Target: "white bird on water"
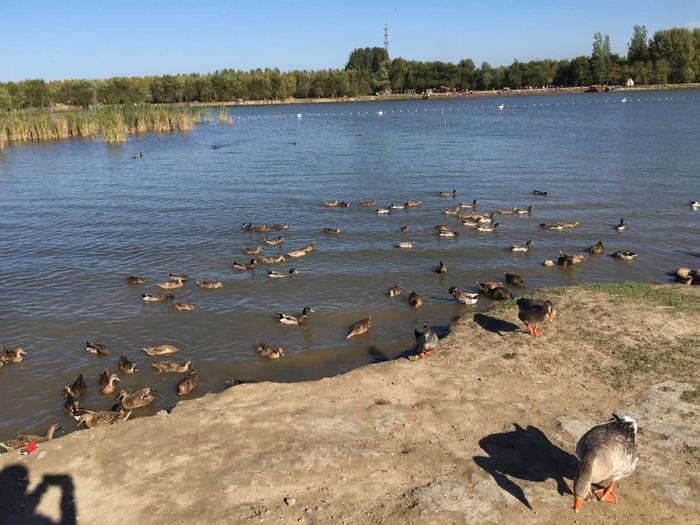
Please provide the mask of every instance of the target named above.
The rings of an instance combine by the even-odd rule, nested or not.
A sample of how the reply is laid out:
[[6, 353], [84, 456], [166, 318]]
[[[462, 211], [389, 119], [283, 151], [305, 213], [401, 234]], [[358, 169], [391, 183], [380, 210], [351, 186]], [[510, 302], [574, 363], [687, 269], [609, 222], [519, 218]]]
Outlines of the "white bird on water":
[[383, 116], [384, 114], [383, 110], [379, 110], [377, 113], [378, 116]]
[[498, 107], [499, 110], [504, 110], [505, 106], [504, 104], [500, 104]]
[[303, 118], [302, 117], [302, 113], [297, 113], [296, 116], [299, 119]]
[[622, 103], [626, 103], [627, 102], [627, 98], [625, 97], [626, 98], [622, 98], [621, 101]]

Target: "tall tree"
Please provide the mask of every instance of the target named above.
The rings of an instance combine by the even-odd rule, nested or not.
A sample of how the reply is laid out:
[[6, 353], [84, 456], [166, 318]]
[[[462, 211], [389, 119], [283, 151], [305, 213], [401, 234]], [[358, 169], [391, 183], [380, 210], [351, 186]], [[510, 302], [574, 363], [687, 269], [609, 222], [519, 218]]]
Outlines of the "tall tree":
[[609, 77], [609, 73], [611, 49], [609, 35], [603, 36], [600, 32], [596, 32], [594, 35], [593, 47], [591, 59], [591, 65], [594, 81], [601, 83], [606, 83]]
[[633, 29], [633, 34], [629, 44], [628, 45], [628, 50], [627, 59], [629, 63], [633, 63], [637, 61], [647, 61], [649, 54], [648, 34], [645, 26], [634, 25]]
[[695, 76], [695, 42], [692, 34], [688, 29], [682, 28], [674, 28], [666, 30], [660, 30], [655, 33], [650, 46], [650, 51], [655, 61], [665, 59], [668, 63], [669, 70], [668, 75], [668, 80], [673, 83], [692, 82]]

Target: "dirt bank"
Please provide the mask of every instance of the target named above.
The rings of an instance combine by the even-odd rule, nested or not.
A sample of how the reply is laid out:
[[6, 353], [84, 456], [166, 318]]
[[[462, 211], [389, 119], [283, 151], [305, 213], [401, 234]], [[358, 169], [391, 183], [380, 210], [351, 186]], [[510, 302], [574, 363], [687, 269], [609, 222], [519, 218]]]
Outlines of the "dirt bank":
[[[46, 444], [29, 456], [0, 455], [0, 523], [22, 523], [18, 519], [42, 514], [57, 519], [61, 505], [69, 517], [73, 511], [81, 523], [336, 523], [698, 523], [700, 519], [700, 427], [698, 390], [700, 386], [700, 289], [638, 285], [599, 285], [544, 291], [560, 308], [558, 321], [545, 327], [543, 338], [528, 337], [518, 326], [513, 303], [503, 304], [486, 316], [469, 313], [454, 323], [435, 356], [419, 361], [400, 360], [371, 366], [331, 379], [297, 384], [247, 384], [181, 404], [169, 414], [134, 420], [118, 426], [74, 433]], [[568, 492], [577, 463], [572, 454], [577, 438], [592, 423], [606, 419], [613, 410], [638, 419], [641, 462], [638, 471], [620, 485], [618, 506], [588, 502], [579, 516], [571, 512], [572, 497]], [[19, 480], [26, 470], [29, 480], [27, 491]]]

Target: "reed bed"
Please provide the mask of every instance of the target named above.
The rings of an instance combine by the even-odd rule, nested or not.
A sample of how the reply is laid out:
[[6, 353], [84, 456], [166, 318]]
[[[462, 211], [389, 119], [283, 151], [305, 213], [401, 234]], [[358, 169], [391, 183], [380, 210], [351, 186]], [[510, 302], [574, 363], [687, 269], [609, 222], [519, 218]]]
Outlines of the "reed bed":
[[218, 120], [220, 125], [233, 125], [233, 118], [229, 114], [225, 106], [220, 106], [218, 112]]
[[0, 148], [10, 142], [57, 140], [79, 137], [112, 143], [124, 142], [129, 135], [151, 132], [168, 133], [175, 131], [187, 132], [203, 119], [204, 109], [188, 107], [174, 107], [147, 105], [138, 106], [109, 106], [89, 109], [57, 111], [47, 110], [32, 110], [16, 112], [0, 115]]

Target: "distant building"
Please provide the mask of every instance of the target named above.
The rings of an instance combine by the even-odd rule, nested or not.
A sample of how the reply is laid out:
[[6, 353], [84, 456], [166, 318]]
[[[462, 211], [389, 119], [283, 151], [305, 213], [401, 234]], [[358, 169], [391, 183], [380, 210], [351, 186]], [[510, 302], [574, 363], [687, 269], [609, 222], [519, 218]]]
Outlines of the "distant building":
[[634, 87], [634, 82], [632, 78], [628, 78], [625, 82], [625, 86], [628, 87]]

